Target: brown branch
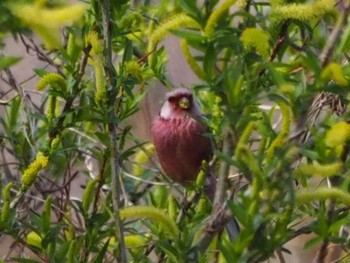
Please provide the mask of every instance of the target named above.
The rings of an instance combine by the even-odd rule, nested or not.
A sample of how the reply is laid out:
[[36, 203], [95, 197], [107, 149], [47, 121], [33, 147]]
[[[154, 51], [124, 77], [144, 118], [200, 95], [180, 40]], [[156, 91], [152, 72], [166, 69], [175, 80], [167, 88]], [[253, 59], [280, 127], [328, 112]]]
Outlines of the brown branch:
[[[228, 174], [229, 168], [229, 164], [223, 160], [220, 165], [217, 185], [214, 199], [213, 204], [213, 212], [205, 228], [204, 233], [200, 239], [197, 244], [198, 250], [200, 253], [204, 253], [207, 249], [213, 239], [215, 235], [223, 230], [226, 224], [233, 217], [228, 215], [225, 209], [226, 205], [225, 201], [226, 193], [226, 179]], [[231, 134], [227, 131], [224, 138], [223, 147], [223, 153], [228, 156], [232, 154], [232, 141]]]
[[330, 35], [324, 49], [323, 50], [320, 56], [320, 60], [323, 67], [328, 64], [333, 51], [335, 46], [338, 42], [340, 36], [342, 32], [344, 26], [346, 26], [347, 20], [350, 10], [350, 5], [348, 1], [344, 1], [346, 2], [344, 8], [341, 9], [341, 12], [337, 22]]
[[106, 165], [108, 159], [109, 158], [105, 155], [103, 159], [102, 166], [100, 170], [100, 172], [98, 176], [98, 182], [97, 189], [96, 189], [92, 213], [95, 214], [97, 210], [97, 205], [99, 200], [100, 192], [104, 183], [104, 177]]
[[269, 61], [273, 61], [277, 55], [283, 44], [287, 38], [288, 34], [287, 36], [288, 27], [290, 23], [289, 21], [285, 21], [282, 26], [278, 38], [269, 58]]
[[103, 37], [105, 46], [104, 53], [104, 65], [108, 95], [107, 108], [109, 112], [108, 117], [109, 121], [108, 125], [108, 129], [110, 133], [110, 148], [111, 173], [112, 183], [111, 188], [114, 211], [115, 237], [118, 241], [119, 249], [118, 261], [122, 263], [126, 263], [128, 262], [124, 237], [124, 227], [120, 217], [119, 211], [121, 207], [121, 199], [120, 201], [121, 193], [121, 171], [119, 155], [119, 150], [117, 142], [117, 115], [114, 109], [115, 109], [118, 91], [117, 82], [117, 74], [114, 68], [112, 60], [112, 40], [111, 36], [112, 30], [111, 5], [110, 0], [103, 0], [101, 6], [102, 17]]
[[[329, 243], [329, 239], [326, 237], [323, 242], [316, 256], [313, 261], [313, 262], [318, 263], [324, 263], [326, 258], [329, 251], [328, 247], [330, 242]], [[327, 222], [328, 226], [330, 226], [331, 220], [332, 217], [334, 212], [335, 206], [335, 201], [333, 200], [332, 199], [328, 205], [327, 218]]]

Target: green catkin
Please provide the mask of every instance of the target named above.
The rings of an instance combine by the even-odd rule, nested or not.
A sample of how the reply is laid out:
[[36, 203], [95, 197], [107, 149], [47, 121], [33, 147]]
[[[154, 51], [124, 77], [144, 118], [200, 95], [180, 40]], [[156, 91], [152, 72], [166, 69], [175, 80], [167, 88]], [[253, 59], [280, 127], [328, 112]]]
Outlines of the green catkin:
[[197, 76], [199, 79], [203, 80], [205, 79], [205, 75], [204, 72], [198, 64], [197, 62], [192, 55], [188, 46], [188, 43], [186, 39], [182, 39], [180, 43], [184, 56], [188, 64], [192, 70]]
[[95, 98], [95, 102], [99, 105], [103, 105], [106, 100], [106, 96], [105, 81], [103, 65], [102, 57], [103, 51], [103, 46], [98, 36], [97, 32], [93, 31], [91, 31], [86, 37], [85, 41], [86, 43], [91, 45], [91, 58], [89, 59], [89, 63], [93, 66], [95, 74], [95, 83], [96, 87]]
[[50, 230], [51, 218], [51, 209], [52, 201], [52, 197], [51, 195], [47, 197], [43, 211], [42, 217], [43, 227], [44, 232], [48, 232]]
[[332, 200], [337, 200], [342, 203], [348, 206], [350, 206], [350, 194], [338, 188], [331, 188], [321, 187], [315, 190], [309, 191], [307, 191], [307, 190], [299, 192], [296, 195], [296, 199], [297, 203], [302, 204], [309, 203], [315, 201], [323, 201], [331, 199]]
[[64, 78], [59, 74], [55, 73], [47, 73], [40, 79], [36, 86], [36, 89], [40, 91], [44, 90], [47, 86], [51, 86], [49, 87], [59, 89], [63, 90], [66, 90], [66, 82]]
[[56, 96], [52, 95], [50, 95], [48, 99], [47, 107], [46, 116], [50, 124], [54, 121], [53, 120], [56, 116], [57, 100]]
[[204, 35], [208, 37], [212, 37], [213, 33], [215, 32], [215, 28], [217, 24], [217, 23], [222, 16], [236, 1], [237, 0], [225, 0], [218, 8], [213, 11], [207, 21], [207, 23], [204, 29]]
[[13, 186], [13, 183], [11, 182], [7, 184], [3, 190], [2, 193], [3, 204], [1, 210], [1, 223], [6, 222], [7, 218], [8, 219], [10, 212], [10, 196], [11, 190]]
[[256, 127], [256, 123], [254, 122], [250, 122], [245, 128], [237, 143], [236, 150], [236, 152], [239, 151], [240, 148], [245, 147], [248, 142], [250, 137], [252, 133]]
[[175, 198], [171, 195], [170, 196], [168, 200], [168, 212], [171, 219], [175, 221], [177, 217], [177, 202]]
[[297, 174], [302, 173], [300, 174], [315, 176], [328, 177], [332, 176], [339, 175], [343, 169], [343, 163], [341, 162], [336, 162], [329, 164], [320, 164], [317, 162], [313, 162], [313, 164], [304, 164], [299, 167], [296, 172]]
[[276, 138], [271, 144], [266, 153], [266, 159], [270, 161], [273, 157], [276, 149], [284, 145], [288, 139], [288, 138], [290, 131], [291, 119], [291, 115], [290, 110], [288, 106], [285, 102], [279, 101], [281, 102], [277, 102], [281, 110], [282, 118], [282, 123], [280, 132]]
[[173, 220], [162, 210], [154, 207], [138, 206], [134, 206], [132, 207], [128, 207], [121, 210], [120, 211], [120, 215], [122, 219], [126, 219], [147, 218], [152, 219], [152, 220], [157, 222], [165, 228], [169, 234], [171, 234], [175, 239], [179, 234], [179, 230], [174, 220]]

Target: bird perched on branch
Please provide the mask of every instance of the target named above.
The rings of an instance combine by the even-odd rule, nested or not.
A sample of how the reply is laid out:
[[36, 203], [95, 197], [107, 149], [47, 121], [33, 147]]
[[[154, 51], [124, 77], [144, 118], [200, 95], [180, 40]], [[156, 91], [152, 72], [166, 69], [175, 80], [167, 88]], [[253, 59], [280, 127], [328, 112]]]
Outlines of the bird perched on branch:
[[[210, 139], [207, 135], [209, 130], [207, 125], [203, 122], [204, 118], [199, 107], [195, 101], [192, 94], [188, 89], [178, 88], [166, 94], [166, 99], [160, 111], [159, 115], [155, 120], [151, 129], [151, 133], [153, 141], [159, 161], [165, 173], [175, 181], [186, 187], [195, 181], [201, 169], [203, 160], [209, 162], [213, 156], [213, 146]], [[207, 171], [207, 176], [205, 184], [205, 191], [210, 200], [213, 201], [215, 195], [216, 185], [216, 180], [214, 175], [211, 171]], [[239, 231], [239, 226], [235, 219], [231, 218], [226, 225], [226, 229], [232, 241], [237, 238]]]
[[[209, 162], [213, 155], [213, 148], [210, 139], [205, 135], [208, 131], [208, 127], [203, 122], [203, 116], [198, 105], [195, 101], [192, 94], [188, 89], [182, 88], [178, 88], [166, 94], [166, 99], [160, 111], [159, 115], [155, 120], [151, 129], [151, 133], [153, 141], [160, 164], [167, 176], [184, 186], [188, 186], [196, 180], [197, 176], [200, 171], [203, 160]], [[215, 179], [211, 172], [208, 176], [209, 180], [208, 184], [208, 197], [213, 198], [215, 191]]]

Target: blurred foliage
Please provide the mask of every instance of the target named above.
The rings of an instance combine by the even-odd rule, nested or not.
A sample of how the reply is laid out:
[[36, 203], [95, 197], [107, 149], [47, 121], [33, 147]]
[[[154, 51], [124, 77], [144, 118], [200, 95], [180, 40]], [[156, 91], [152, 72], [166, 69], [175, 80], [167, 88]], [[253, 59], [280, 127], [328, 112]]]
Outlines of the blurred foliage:
[[[339, 244], [347, 261], [350, 217], [349, 142], [350, 136], [347, 111], [349, 80], [348, 52], [350, 47], [349, 3], [345, 1], [257, 1], [209, 0], [203, 1], [161, 0], [156, 4], [152, 1], [84, 1], [73, 4], [63, 0], [1, 0], [0, 5], [0, 76], [16, 94], [8, 101], [1, 101], [6, 107], [6, 116], [0, 116], [1, 138], [1, 156], [11, 155], [14, 161], [0, 162], [2, 185], [0, 235], [12, 237], [15, 242], [11, 249], [19, 248], [18, 253], [11, 250], [2, 260], [20, 262], [111, 262], [116, 259], [122, 262], [257, 262], [288, 253], [285, 243], [304, 234], [314, 233], [304, 249], [319, 246], [316, 262], [323, 262], [328, 244]], [[216, 145], [215, 154], [220, 176], [225, 178], [225, 188], [217, 190], [227, 194], [227, 200], [220, 205], [235, 216], [242, 230], [235, 241], [230, 240], [225, 231], [218, 231], [206, 246], [201, 240], [211, 232], [208, 223], [217, 211], [205, 196], [199, 196], [203, 190], [200, 181], [189, 190], [184, 202], [182, 187], [172, 183], [159, 170], [152, 145], [134, 135], [128, 119], [139, 111], [141, 102], [156, 80], [168, 87], [172, 86], [166, 71], [167, 55], [161, 40], [171, 34], [179, 37], [184, 57], [199, 80], [191, 86], [205, 113]], [[52, 68], [32, 68], [40, 79], [35, 87], [40, 95], [40, 105], [35, 105], [10, 70], [21, 58], [6, 56], [4, 39], [11, 35]], [[72, 187], [77, 176], [84, 178], [86, 183], [83, 195], [78, 199]]]

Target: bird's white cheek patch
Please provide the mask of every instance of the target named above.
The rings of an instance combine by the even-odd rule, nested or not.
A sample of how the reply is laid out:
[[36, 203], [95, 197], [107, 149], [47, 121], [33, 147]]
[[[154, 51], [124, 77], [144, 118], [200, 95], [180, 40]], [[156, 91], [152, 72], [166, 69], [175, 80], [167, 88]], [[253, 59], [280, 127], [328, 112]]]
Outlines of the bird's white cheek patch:
[[173, 109], [171, 107], [168, 102], [165, 102], [162, 107], [160, 112], [160, 116], [165, 119], [169, 119], [171, 118]]

